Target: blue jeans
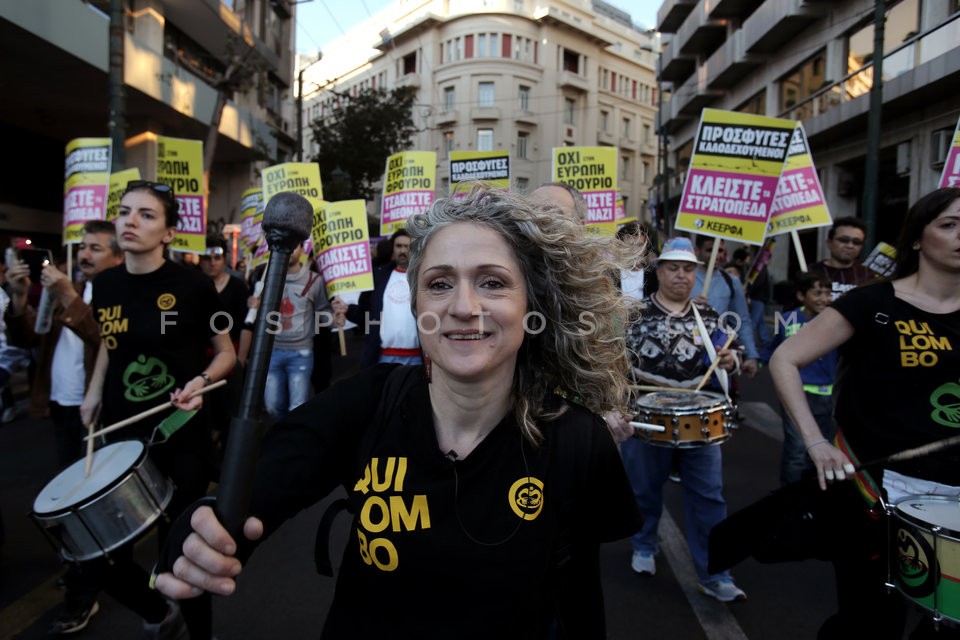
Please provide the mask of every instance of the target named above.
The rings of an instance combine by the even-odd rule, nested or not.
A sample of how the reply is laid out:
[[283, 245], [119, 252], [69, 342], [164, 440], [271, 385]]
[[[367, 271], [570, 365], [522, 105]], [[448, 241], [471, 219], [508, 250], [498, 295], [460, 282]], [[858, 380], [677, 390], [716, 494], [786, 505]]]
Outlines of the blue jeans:
[[[806, 448], [798, 429], [785, 410], [781, 409], [784, 438], [781, 461], [781, 483], [785, 485], [798, 481], [805, 471], [814, 469], [813, 465], [807, 453]], [[807, 392], [805, 394], [809, 406], [824, 438], [832, 441], [837, 432], [833, 419], [833, 397], [829, 395], [820, 395]]]
[[291, 411], [305, 402], [309, 397], [314, 355], [312, 349], [290, 350], [274, 349], [271, 356], [264, 392], [264, 401], [268, 414], [276, 420], [280, 420]]
[[663, 507], [663, 485], [667, 481], [675, 454], [678, 465], [683, 493], [685, 536], [699, 580], [703, 583], [731, 577], [728, 571], [712, 575], [707, 572], [709, 534], [713, 527], [726, 517], [726, 505], [722, 495], [722, 460], [720, 447], [716, 445], [682, 449], [650, 445], [635, 439], [629, 439], [621, 445], [622, 458], [643, 518], [643, 525], [640, 531], [631, 538], [633, 550], [654, 554], [659, 551], [658, 527]]

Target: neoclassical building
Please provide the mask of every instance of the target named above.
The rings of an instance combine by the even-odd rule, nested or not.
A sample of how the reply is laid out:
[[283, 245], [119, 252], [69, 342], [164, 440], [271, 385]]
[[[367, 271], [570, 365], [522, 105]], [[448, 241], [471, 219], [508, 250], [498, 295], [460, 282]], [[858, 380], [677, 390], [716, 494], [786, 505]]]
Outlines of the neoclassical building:
[[[330, 91], [353, 91], [365, 87], [417, 86], [418, 90], [415, 124], [424, 130], [416, 136], [413, 149], [437, 152], [438, 191], [446, 195], [449, 187], [448, 152], [455, 150], [510, 150], [514, 187], [526, 191], [550, 179], [552, 147], [610, 145], [618, 149], [619, 184], [629, 217], [645, 216], [648, 193], [656, 173], [657, 143], [655, 120], [658, 99], [655, 76], [659, 37], [633, 25], [629, 15], [603, 2], [552, 0], [543, 3], [532, 0], [408, 0], [397, 2], [326, 47], [319, 62], [300, 60], [304, 73], [304, 158], [317, 152], [307, 124], [326, 115], [333, 98]], [[379, 212], [379, 202], [371, 202], [371, 214]]]

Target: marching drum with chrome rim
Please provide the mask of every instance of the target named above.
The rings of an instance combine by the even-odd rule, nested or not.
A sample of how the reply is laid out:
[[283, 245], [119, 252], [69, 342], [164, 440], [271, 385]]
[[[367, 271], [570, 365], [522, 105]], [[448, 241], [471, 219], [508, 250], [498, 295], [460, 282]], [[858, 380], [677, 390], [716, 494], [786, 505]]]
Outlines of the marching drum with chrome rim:
[[734, 419], [737, 410], [722, 394], [706, 391], [656, 391], [635, 398], [633, 402], [634, 418], [647, 424], [664, 426], [664, 432], [645, 429], [637, 431], [638, 437], [653, 445], [689, 448], [722, 443], [730, 437], [735, 426]]
[[140, 441], [125, 441], [112, 444], [95, 451], [89, 476], [85, 474], [86, 459], [78, 460], [62, 471], [42, 489], [35, 499], [31, 516], [66, 560], [83, 561], [104, 555], [141, 535], [162, 515], [172, 496], [174, 484], [159, 472], [147, 455], [147, 447]]
[[960, 500], [956, 497], [922, 495], [909, 497], [899, 501], [892, 507], [890, 525], [891, 538], [889, 554], [894, 585], [906, 597], [921, 607], [932, 612], [934, 621], [949, 620], [960, 624]]

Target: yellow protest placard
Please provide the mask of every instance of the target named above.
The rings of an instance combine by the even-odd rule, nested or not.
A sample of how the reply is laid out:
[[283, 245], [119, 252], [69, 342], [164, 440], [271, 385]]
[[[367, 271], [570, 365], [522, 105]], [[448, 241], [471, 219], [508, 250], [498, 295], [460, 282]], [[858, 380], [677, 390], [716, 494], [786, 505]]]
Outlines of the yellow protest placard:
[[952, 139], [952, 144], [943, 168], [939, 184], [939, 188], [954, 187], [960, 187], [960, 120], [959, 120]]
[[772, 204], [795, 126], [795, 121], [713, 109], [703, 109], [674, 229], [757, 245], [763, 243]]
[[83, 224], [90, 220], [105, 220], [106, 214], [111, 157], [111, 138], [79, 138], [69, 141], [65, 148], [65, 169], [63, 231], [63, 244], [80, 243], [83, 237]]
[[435, 152], [413, 151], [395, 153], [387, 159], [382, 200], [380, 234], [384, 236], [392, 234], [395, 230], [404, 227], [408, 218], [429, 208], [435, 198], [436, 170], [436, 156]]
[[105, 220], [112, 223], [118, 215], [119, 206], [122, 195], [130, 181], [140, 180], [141, 176], [138, 168], [135, 167], [122, 170], [115, 173], [111, 174], [110, 179]]
[[350, 200], [324, 204], [320, 211], [315, 214], [312, 235], [316, 264], [324, 280], [328, 297], [343, 293], [373, 290], [373, 274], [366, 214], [366, 206], [364, 200]]
[[481, 181], [494, 188], [509, 190], [511, 177], [511, 164], [508, 150], [497, 150], [495, 151], [450, 151], [449, 156], [450, 190], [452, 195], [463, 197], [472, 188], [472, 184], [457, 185], [461, 183], [471, 183]]
[[268, 167], [261, 171], [264, 206], [268, 203], [271, 198], [278, 193], [287, 191], [296, 193], [307, 199], [313, 207], [314, 213], [318, 210], [323, 202], [322, 186], [318, 163], [285, 163]]
[[767, 235], [774, 235], [811, 228], [830, 225], [832, 220], [827, 207], [820, 181], [815, 169], [803, 125], [798, 122], [796, 126], [771, 208], [770, 222], [767, 231]]
[[242, 193], [240, 206], [241, 216], [241, 227], [239, 239], [244, 254], [252, 253], [259, 241], [261, 232], [259, 225], [255, 224], [257, 214], [261, 212], [261, 222], [263, 205], [261, 189], [252, 188], [246, 190]]
[[180, 221], [177, 226], [177, 233], [170, 247], [173, 250], [194, 253], [203, 253], [206, 249], [206, 213], [204, 207], [203, 147], [202, 141], [161, 136], [157, 136], [157, 156], [156, 165], [157, 181], [171, 187], [179, 204]]
[[588, 233], [611, 235], [616, 233], [617, 169], [617, 149], [613, 147], [554, 147], [553, 151], [552, 168], [552, 180], [570, 185], [581, 193], [587, 206], [587, 217], [585, 221]]

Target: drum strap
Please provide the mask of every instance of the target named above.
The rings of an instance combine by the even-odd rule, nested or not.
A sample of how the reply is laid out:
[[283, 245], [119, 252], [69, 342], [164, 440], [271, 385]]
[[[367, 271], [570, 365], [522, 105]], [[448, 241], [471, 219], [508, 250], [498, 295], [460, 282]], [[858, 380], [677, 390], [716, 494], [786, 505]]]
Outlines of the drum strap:
[[[855, 476], [854, 480], [859, 493], [871, 510], [880, 499], [880, 490], [879, 486], [868, 470], [860, 470]], [[855, 466], [859, 467], [861, 462], [853, 451], [843, 434], [842, 430], [838, 430], [837, 434], [834, 441], [834, 445], [848, 457]]]

